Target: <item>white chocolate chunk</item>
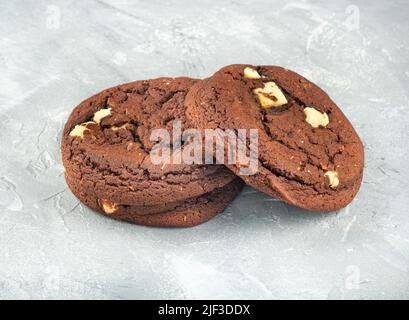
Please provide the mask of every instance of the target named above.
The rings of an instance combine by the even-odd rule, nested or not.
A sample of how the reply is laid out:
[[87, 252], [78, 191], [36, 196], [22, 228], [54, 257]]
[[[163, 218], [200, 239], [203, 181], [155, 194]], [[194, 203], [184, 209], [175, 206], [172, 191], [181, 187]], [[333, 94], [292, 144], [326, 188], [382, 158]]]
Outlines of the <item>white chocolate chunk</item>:
[[326, 127], [329, 123], [329, 119], [328, 115], [324, 112], [325, 113], [322, 113], [314, 108], [310, 107], [307, 107], [303, 110], [306, 117], [306, 122], [310, 124], [313, 128], [317, 128], [321, 126]]
[[287, 104], [288, 102], [285, 96], [281, 90], [276, 84], [275, 82], [268, 82], [264, 84], [264, 88], [258, 88], [253, 90], [253, 92], [257, 97], [259, 101], [262, 108], [266, 108], [277, 107]]
[[339, 182], [338, 173], [334, 171], [328, 171], [323, 175], [326, 176], [327, 176], [329, 180], [329, 184], [331, 188], [335, 189], [339, 184]]
[[121, 129], [126, 129], [128, 127], [129, 123], [126, 123], [120, 126], [111, 126], [111, 128], [113, 131], [117, 131]]
[[260, 79], [261, 77], [259, 73], [254, 69], [249, 67], [246, 67], [244, 70], [244, 78], [255, 79]]
[[93, 119], [94, 122], [99, 124], [103, 118], [107, 117], [107, 116], [111, 115], [111, 108], [106, 108], [108, 109], [100, 109], [99, 111], [95, 112]]
[[117, 211], [119, 207], [119, 205], [115, 203], [113, 203], [107, 200], [102, 200], [104, 199], [100, 200], [100, 203], [105, 213], [110, 214], [111, 214]]
[[70, 136], [76, 137], [80, 137], [82, 140], [84, 137], [84, 133], [91, 130], [87, 128], [88, 123], [89, 124], [93, 124], [96, 122], [90, 121], [89, 122], [85, 122], [77, 125], [74, 127], [70, 133]]

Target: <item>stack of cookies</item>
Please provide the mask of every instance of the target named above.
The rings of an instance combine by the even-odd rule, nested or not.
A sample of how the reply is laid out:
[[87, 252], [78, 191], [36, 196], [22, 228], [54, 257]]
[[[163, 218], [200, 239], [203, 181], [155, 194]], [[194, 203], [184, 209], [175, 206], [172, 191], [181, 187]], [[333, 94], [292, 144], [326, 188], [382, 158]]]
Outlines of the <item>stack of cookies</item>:
[[[313, 211], [332, 211], [343, 207], [352, 201], [361, 184], [363, 169], [363, 146], [358, 136], [348, 120], [327, 94], [314, 84], [292, 71], [274, 66], [231, 65], [223, 68], [207, 79], [199, 80], [182, 77], [137, 81], [117, 86], [103, 91], [84, 101], [73, 110], [65, 126], [62, 139], [62, 156], [67, 184], [76, 196], [89, 207], [111, 217], [143, 225], [181, 227], [193, 226], [204, 222], [222, 212], [240, 191], [244, 182], [265, 193], [293, 205]], [[158, 141], [151, 138], [156, 129], [174, 132], [175, 121], [179, 122], [181, 133], [194, 128], [203, 133], [207, 130], [252, 130], [257, 132], [258, 148], [256, 156], [256, 170], [250, 174], [242, 174], [240, 161], [227, 161], [230, 146], [226, 143], [224, 155], [217, 163], [168, 161], [159, 164], [151, 155]], [[190, 146], [188, 139], [183, 140], [177, 148], [171, 143], [166, 146], [173, 152], [184, 153]], [[204, 157], [217, 158], [215, 148], [203, 151]], [[244, 147], [249, 148], [250, 140], [244, 138]]]

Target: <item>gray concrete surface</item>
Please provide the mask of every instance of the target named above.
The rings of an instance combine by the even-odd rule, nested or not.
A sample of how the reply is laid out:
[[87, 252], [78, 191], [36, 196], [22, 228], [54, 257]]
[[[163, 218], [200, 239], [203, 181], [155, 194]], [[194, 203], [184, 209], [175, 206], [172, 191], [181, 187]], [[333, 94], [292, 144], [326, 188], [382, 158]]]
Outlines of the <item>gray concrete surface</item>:
[[[165, 298], [229, 298], [250, 299], [291, 298], [342, 299], [409, 298], [409, 185], [408, 181], [409, 137], [409, 6], [407, 1], [336, 1], [209, 1], [99, 1], [6, 1], [0, 1], [0, 298]], [[73, 106], [101, 89], [135, 79], [183, 75], [202, 78], [229, 63], [277, 64], [296, 70], [325, 89], [348, 116], [364, 141], [366, 153], [366, 168], [362, 189], [351, 205], [341, 211], [328, 214], [312, 214], [272, 199], [247, 187], [222, 215], [197, 228], [177, 230], [147, 228], [114, 221], [94, 213], [79, 203], [67, 188], [63, 176], [59, 144], [62, 127]]]

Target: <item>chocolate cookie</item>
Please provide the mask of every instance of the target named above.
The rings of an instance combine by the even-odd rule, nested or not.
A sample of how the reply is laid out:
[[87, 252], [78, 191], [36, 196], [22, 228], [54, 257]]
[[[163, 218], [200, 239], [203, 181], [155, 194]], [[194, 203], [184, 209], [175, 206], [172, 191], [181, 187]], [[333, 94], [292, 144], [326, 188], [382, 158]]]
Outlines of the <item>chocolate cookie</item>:
[[112, 218], [129, 222], [148, 226], [169, 227], [191, 227], [205, 222], [223, 211], [227, 206], [241, 190], [243, 183], [239, 178], [235, 178], [225, 186], [213, 190], [196, 198], [192, 198], [177, 202], [169, 203], [164, 203], [154, 206], [134, 206], [117, 204], [107, 200], [96, 197], [93, 189], [87, 189], [80, 185], [81, 181], [71, 179], [66, 173], [66, 181], [71, 190], [79, 200], [91, 208]]
[[186, 78], [160, 78], [155, 80], [139, 81], [117, 86], [103, 91], [84, 101], [73, 110], [64, 128], [62, 140], [62, 157], [67, 177], [74, 181], [81, 181], [82, 191], [92, 190], [96, 198], [109, 200], [124, 205], [148, 206], [179, 201], [208, 193], [231, 182], [235, 177], [228, 169], [220, 165], [213, 166], [180, 164], [153, 164], [149, 153], [157, 142], [151, 141], [150, 136], [154, 129], [163, 128], [172, 133], [174, 119], [181, 122], [181, 130], [188, 127], [185, 116], [184, 102], [187, 91], [197, 80]]
[[[245, 182], [263, 192], [297, 206], [314, 211], [331, 211], [346, 206], [355, 196], [360, 186], [363, 172], [364, 156], [363, 146], [353, 127], [338, 107], [323, 90], [295, 72], [280, 67], [272, 66], [231, 65], [223, 68], [211, 77], [195, 84], [186, 96], [187, 116], [200, 129], [258, 129], [258, 169], [254, 175], [245, 175], [241, 176]], [[228, 164], [230, 169], [239, 175], [240, 162]]]

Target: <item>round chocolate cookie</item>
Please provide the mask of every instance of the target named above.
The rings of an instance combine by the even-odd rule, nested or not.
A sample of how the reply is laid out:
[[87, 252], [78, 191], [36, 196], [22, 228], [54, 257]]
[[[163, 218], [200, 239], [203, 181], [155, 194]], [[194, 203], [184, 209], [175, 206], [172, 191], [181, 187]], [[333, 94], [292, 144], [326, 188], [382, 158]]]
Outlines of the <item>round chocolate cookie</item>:
[[[180, 164], [167, 163], [155, 164], [150, 153], [157, 141], [151, 140], [151, 135], [154, 129], [164, 129], [172, 133], [174, 120], [180, 121], [182, 130], [191, 126], [186, 123], [184, 103], [186, 93], [197, 80], [186, 78], [160, 78], [155, 80], [139, 81], [117, 86], [103, 91], [84, 101], [73, 110], [64, 128], [62, 140], [62, 157], [67, 177], [74, 181], [81, 181], [82, 191], [92, 190], [97, 199], [106, 199], [124, 205], [133, 205], [146, 206], [179, 201], [208, 193], [231, 182], [236, 177], [228, 169], [220, 165], [215, 166]], [[172, 142], [167, 146], [171, 147]]]
[[[297, 206], [314, 211], [329, 211], [339, 209], [350, 203], [358, 191], [362, 179], [364, 160], [363, 146], [356, 132], [348, 120], [337, 106], [323, 90], [303, 77], [294, 72], [284, 68], [273, 66], [232, 65], [223, 68], [209, 78], [195, 84], [186, 96], [187, 116], [199, 129], [256, 129], [258, 133], [257, 169], [253, 175], [240, 175], [245, 182], [263, 192]], [[238, 175], [243, 163], [237, 161], [226, 165]], [[249, 139], [245, 144], [249, 150]]]
[[71, 179], [66, 173], [66, 180], [69, 187], [79, 200], [90, 208], [106, 215], [112, 218], [129, 222], [148, 226], [169, 227], [191, 227], [205, 222], [223, 211], [241, 190], [243, 182], [237, 177], [221, 188], [217, 188], [208, 193], [192, 198], [177, 202], [165, 203], [153, 206], [140, 206], [122, 205], [103, 199], [97, 198], [93, 189], [84, 189], [80, 184], [82, 182]]

